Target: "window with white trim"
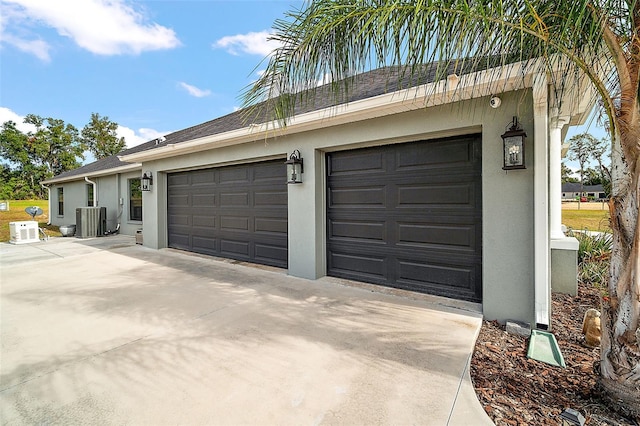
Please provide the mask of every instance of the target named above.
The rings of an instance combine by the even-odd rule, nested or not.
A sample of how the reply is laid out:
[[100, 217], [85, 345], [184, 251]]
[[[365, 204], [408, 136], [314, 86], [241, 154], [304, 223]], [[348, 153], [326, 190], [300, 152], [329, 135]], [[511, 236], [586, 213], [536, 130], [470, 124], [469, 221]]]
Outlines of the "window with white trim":
[[139, 178], [128, 179], [129, 197], [129, 221], [142, 221], [142, 200], [141, 179]]

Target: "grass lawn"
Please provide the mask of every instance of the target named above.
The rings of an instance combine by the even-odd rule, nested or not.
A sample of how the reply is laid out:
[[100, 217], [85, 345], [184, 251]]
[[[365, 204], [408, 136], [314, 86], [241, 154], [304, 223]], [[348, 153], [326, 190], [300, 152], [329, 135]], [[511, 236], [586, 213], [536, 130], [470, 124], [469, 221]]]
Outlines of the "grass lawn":
[[[594, 203], [583, 203], [579, 211], [577, 203], [571, 203], [569, 204], [563, 204], [562, 217], [562, 223], [569, 228], [576, 230], [585, 230], [611, 232], [609, 221], [609, 213], [606, 204], [603, 211], [601, 203], [597, 203], [596, 207], [588, 205]], [[0, 211], [0, 242], [6, 242], [10, 240], [9, 222], [31, 220], [31, 218], [24, 210], [26, 207], [37, 206], [43, 210], [43, 215], [35, 217], [40, 227], [46, 229], [48, 236], [61, 236], [57, 226], [51, 225], [47, 226], [48, 216], [48, 204], [47, 200], [13, 200], [9, 202], [10, 211]]]
[[562, 223], [569, 228], [576, 230], [586, 230], [594, 231], [611, 232], [609, 220], [609, 211], [606, 205], [604, 206], [604, 210], [600, 208], [598, 209], [593, 209], [585, 208], [584, 204], [582, 205], [580, 210], [577, 210], [577, 202], [574, 206], [569, 206], [572, 208], [563, 205], [562, 216]]
[[10, 211], [0, 211], [0, 242], [8, 242], [10, 238], [9, 222], [30, 221], [32, 217], [24, 211], [26, 207], [37, 206], [43, 210], [43, 214], [34, 218], [38, 221], [40, 227], [45, 229], [48, 236], [60, 236], [60, 234], [57, 226], [49, 225], [46, 224], [48, 220], [48, 200], [8, 200]]

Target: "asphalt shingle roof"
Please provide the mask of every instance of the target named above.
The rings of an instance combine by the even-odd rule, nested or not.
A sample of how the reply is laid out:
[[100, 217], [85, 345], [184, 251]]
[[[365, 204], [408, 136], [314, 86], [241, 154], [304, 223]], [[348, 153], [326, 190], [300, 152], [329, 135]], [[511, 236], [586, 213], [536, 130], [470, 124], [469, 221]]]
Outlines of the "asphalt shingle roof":
[[115, 155], [112, 155], [88, 164], [73, 170], [67, 171], [55, 176], [55, 177], [47, 180], [53, 180], [64, 179], [76, 176], [86, 175], [124, 166], [131, 165], [130, 163], [122, 162], [117, 156], [136, 153], [150, 148], [148, 147], [156, 146], [156, 140], [152, 140], [121, 152]]
[[[581, 192], [581, 184], [574, 182], [568, 182], [562, 184], [562, 192]], [[604, 192], [603, 185], [599, 184], [597, 185], [584, 185], [582, 192]]]
[[[477, 71], [488, 69], [500, 64], [493, 59], [489, 58], [479, 62], [470, 60], [453, 63], [443, 67], [438, 63], [429, 64], [410, 71], [406, 68], [396, 67], [386, 67], [366, 72], [352, 77], [350, 90], [347, 97], [336, 97], [329, 84], [319, 87], [313, 95], [311, 100], [297, 102], [295, 110], [296, 115], [331, 107], [429, 83], [442, 79], [451, 74], [462, 75]], [[119, 156], [150, 150], [160, 147], [236, 130], [246, 127], [252, 123], [262, 123], [271, 119], [272, 114], [261, 107], [264, 103], [255, 108], [257, 112], [256, 116], [263, 118], [249, 121], [245, 110], [240, 110], [218, 118], [184, 129], [168, 134], [162, 142], [155, 139], [119, 153], [56, 176], [52, 180], [65, 179], [105, 171], [109, 169], [130, 165], [119, 160]]]

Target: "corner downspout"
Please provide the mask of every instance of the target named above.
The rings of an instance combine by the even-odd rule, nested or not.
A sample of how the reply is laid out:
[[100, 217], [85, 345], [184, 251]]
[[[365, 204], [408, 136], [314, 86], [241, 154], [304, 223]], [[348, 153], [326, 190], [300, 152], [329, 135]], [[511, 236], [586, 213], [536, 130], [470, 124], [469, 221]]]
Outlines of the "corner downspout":
[[42, 188], [47, 190], [48, 196], [48, 213], [47, 217], [48, 217], [47, 225], [51, 225], [51, 188], [48, 186], [41, 183], [40, 184]]
[[534, 294], [535, 328], [549, 331], [551, 324], [551, 305], [550, 262], [549, 201], [549, 157], [548, 80], [546, 75], [537, 75], [533, 87], [534, 127], [534, 258]]
[[93, 206], [91, 207], [95, 207], [98, 205], [98, 201], [97, 184], [94, 182], [88, 179], [89, 178], [85, 176], [84, 178], [86, 182], [92, 184], [93, 186], [93, 193], [94, 197], [93, 202]]

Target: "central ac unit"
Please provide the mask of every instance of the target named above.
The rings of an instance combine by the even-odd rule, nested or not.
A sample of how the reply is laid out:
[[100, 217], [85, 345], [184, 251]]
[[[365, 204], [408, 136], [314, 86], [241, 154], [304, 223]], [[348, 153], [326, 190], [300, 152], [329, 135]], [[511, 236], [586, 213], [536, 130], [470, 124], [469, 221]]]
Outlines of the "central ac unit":
[[87, 238], [99, 236], [103, 236], [107, 230], [106, 225], [106, 207], [81, 207], [76, 209], [76, 237], [81, 238]]

